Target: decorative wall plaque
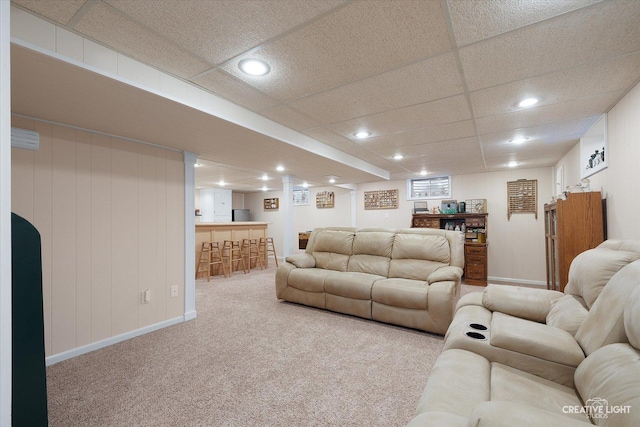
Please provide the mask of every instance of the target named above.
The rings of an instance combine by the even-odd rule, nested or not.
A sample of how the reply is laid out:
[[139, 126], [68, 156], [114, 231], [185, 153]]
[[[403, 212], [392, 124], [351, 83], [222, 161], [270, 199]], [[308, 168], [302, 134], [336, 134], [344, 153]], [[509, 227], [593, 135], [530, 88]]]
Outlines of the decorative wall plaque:
[[393, 190], [389, 190], [367, 191], [364, 192], [364, 207], [366, 210], [373, 209], [394, 209], [398, 207], [398, 198], [399, 192], [398, 188]]
[[335, 197], [334, 192], [324, 191], [316, 194], [316, 208], [334, 208], [335, 204]]
[[264, 210], [275, 210], [279, 209], [279, 198], [266, 198], [268, 199], [264, 199]]
[[508, 219], [510, 219], [513, 213], [534, 213], [537, 220], [537, 180], [533, 180], [519, 179], [520, 180], [507, 182], [508, 200]]

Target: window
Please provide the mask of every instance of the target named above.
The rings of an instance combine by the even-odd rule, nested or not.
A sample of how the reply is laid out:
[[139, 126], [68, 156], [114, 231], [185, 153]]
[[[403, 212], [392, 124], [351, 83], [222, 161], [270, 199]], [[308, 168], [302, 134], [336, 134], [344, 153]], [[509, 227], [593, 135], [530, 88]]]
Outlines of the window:
[[407, 180], [407, 192], [409, 200], [422, 199], [436, 199], [451, 198], [451, 180], [450, 176], [445, 176], [443, 177], [439, 177], [415, 179]]

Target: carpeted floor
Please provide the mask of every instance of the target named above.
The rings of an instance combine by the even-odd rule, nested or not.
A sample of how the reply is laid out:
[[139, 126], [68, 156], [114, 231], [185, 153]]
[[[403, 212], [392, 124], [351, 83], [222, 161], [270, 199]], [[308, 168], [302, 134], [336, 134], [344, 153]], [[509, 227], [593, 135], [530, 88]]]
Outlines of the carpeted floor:
[[[443, 337], [276, 300], [274, 281], [274, 266], [265, 271], [255, 270], [246, 275], [235, 273], [233, 277], [197, 281], [197, 319], [155, 332], [50, 366], [47, 370], [49, 416], [50, 426], [403, 426], [410, 420], [431, 368], [442, 347]], [[463, 286], [463, 294], [483, 288]]]

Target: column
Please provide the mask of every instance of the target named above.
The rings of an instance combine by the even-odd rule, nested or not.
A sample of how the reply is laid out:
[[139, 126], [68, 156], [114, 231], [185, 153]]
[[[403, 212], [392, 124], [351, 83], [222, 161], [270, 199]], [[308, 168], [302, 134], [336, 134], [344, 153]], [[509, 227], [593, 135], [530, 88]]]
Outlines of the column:
[[293, 197], [294, 177], [289, 175], [282, 176], [283, 188], [283, 196], [280, 205], [280, 209], [282, 210], [283, 218], [283, 257], [287, 257], [293, 253], [294, 231], [293, 204]]
[[195, 305], [195, 254], [194, 250], [195, 244], [195, 165], [197, 161], [197, 155], [189, 152], [184, 152], [185, 176], [185, 199], [184, 203], [185, 211], [185, 246], [184, 250], [185, 262], [185, 274], [184, 278], [185, 286], [185, 302], [184, 315], [185, 321], [193, 319], [197, 316]]

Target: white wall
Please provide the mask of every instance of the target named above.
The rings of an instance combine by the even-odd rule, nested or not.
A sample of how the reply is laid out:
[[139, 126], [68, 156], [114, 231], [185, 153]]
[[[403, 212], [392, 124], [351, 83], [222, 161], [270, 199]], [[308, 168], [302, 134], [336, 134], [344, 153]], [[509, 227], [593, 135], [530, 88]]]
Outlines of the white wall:
[[[640, 207], [639, 187], [640, 181], [640, 169], [638, 164], [640, 156], [640, 84], [634, 87], [625, 97], [608, 112], [608, 168], [590, 177], [591, 189], [602, 191], [607, 200], [607, 220], [608, 238], [621, 239], [640, 239], [640, 222], [637, 218]], [[563, 167], [565, 174], [565, 185], [575, 184], [580, 181], [579, 144], [578, 144], [556, 164], [556, 168]]]
[[[83, 347], [182, 317], [185, 310], [185, 197], [185, 165], [182, 153], [130, 142], [120, 139], [22, 118], [14, 118], [13, 126], [40, 132], [40, 149], [36, 151], [12, 149], [12, 210], [32, 222], [41, 234], [42, 242], [44, 313], [45, 320], [45, 348], [48, 357], [69, 353]], [[141, 305], [141, 292], [151, 288], [151, 303]], [[179, 285], [180, 297], [170, 298], [170, 285]]]

